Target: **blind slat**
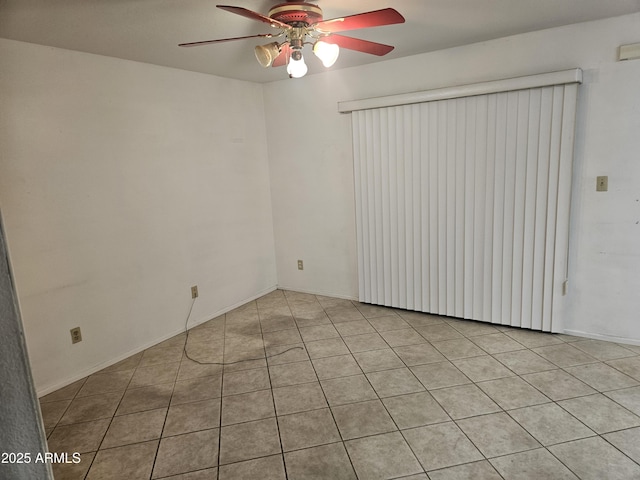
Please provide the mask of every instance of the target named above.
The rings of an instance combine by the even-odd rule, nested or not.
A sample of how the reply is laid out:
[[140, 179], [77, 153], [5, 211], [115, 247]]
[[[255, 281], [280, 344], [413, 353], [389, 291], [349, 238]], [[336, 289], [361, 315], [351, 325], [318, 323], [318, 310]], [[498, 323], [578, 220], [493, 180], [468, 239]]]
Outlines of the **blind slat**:
[[577, 84], [530, 89], [353, 112], [354, 162], [360, 300], [370, 303], [547, 331], [561, 331], [560, 312], [566, 273], [571, 175]]

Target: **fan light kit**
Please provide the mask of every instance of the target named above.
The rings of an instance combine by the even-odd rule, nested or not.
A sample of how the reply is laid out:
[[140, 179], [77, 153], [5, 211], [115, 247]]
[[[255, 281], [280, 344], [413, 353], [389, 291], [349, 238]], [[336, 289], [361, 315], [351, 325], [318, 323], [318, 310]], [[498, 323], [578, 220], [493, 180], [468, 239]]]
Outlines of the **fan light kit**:
[[304, 45], [312, 45], [312, 51], [327, 69], [337, 61], [341, 48], [382, 56], [392, 51], [395, 47], [365, 40], [336, 34], [336, 32], [402, 23], [406, 20], [394, 8], [389, 8], [326, 20], [323, 20], [322, 8], [313, 4], [295, 1], [275, 5], [266, 16], [242, 7], [222, 5], [217, 5], [217, 8], [267, 24], [279, 32], [178, 44], [182, 47], [190, 47], [253, 38], [279, 38], [283, 40], [256, 46], [254, 50], [257, 61], [263, 68], [285, 66], [291, 78], [301, 78], [309, 71], [303, 56]]

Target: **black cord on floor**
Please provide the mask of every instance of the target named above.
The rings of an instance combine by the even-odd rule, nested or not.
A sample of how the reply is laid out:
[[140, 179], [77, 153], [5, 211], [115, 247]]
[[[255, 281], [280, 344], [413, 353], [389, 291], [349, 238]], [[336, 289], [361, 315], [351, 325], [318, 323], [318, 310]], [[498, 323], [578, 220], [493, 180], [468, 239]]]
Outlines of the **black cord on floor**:
[[245, 359], [232, 362], [202, 362], [191, 357], [189, 355], [187, 351], [187, 347], [189, 335], [189, 329], [187, 328], [191, 313], [196, 300], [196, 298], [194, 298], [190, 307], [185, 323], [185, 328], [186, 338], [184, 346], [183, 351], [186, 357], [190, 360], [198, 364], [203, 365], [230, 365], [250, 361], [255, 361], [275, 357], [296, 349], [300, 349], [304, 350], [304, 348], [299, 346], [294, 346], [276, 354], [270, 355], [265, 355], [261, 357], [257, 358]]

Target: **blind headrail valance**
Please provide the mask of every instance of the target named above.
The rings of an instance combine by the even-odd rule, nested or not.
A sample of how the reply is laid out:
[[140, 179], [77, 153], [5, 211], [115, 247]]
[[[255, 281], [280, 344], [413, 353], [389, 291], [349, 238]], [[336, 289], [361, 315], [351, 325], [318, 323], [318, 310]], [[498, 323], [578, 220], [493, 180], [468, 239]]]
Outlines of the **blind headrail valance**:
[[430, 90], [387, 96], [356, 100], [338, 102], [338, 112], [343, 113], [349, 113], [353, 111], [404, 105], [487, 94], [566, 84], [577, 83], [582, 83], [582, 69], [577, 68], [560, 71], [519, 77]]

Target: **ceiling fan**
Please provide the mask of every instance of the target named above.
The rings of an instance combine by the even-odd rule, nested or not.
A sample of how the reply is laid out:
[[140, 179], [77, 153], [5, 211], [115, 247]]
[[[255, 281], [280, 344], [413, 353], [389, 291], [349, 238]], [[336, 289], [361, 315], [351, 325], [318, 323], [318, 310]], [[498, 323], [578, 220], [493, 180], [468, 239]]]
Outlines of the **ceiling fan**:
[[190, 47], [253, 38], [268, 38], [281, 39], [265, 45], [255, 46], [255, 57], [263, 67], [277, 67], [286, 65], [289, 76], [293, 78], [300, 78], [307, 73], [308, 68], [304, 61], [302, 52], [304, 45], [312, 45], [313, 52], [327, 68], [333, 65], [338, 57], [340, 48], [381, 56], [385, 55], [393, 50], [392, 46], [337, 34], [337, 32], [395, 24], [404, 23], [404, 17], [393, 8], [388, 8], [342, 17], [324, 20], [322, 9], [314, 4], [292, 0], [278, 4], [271, 8], [266, 16], [242, 7], [217, 4], [217, 8], [264, 23], [279, 31], [278, 32], [178, 44], [182, 47]]

